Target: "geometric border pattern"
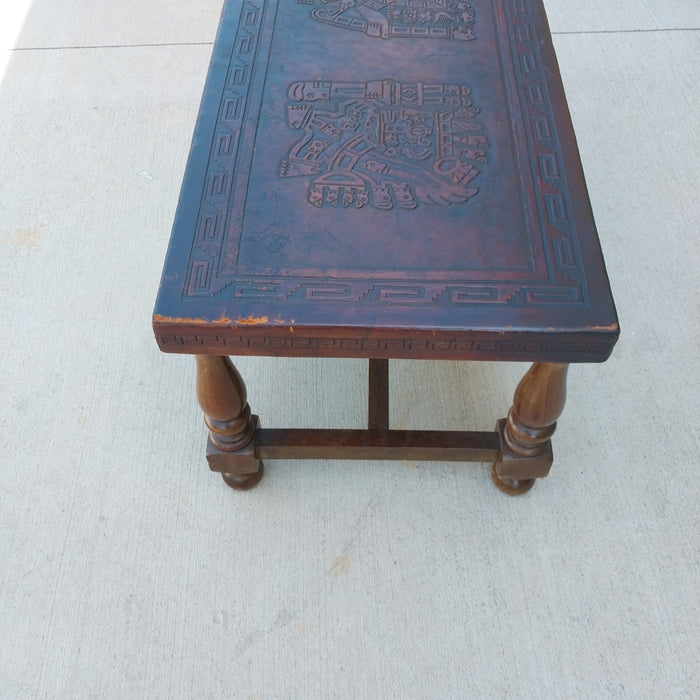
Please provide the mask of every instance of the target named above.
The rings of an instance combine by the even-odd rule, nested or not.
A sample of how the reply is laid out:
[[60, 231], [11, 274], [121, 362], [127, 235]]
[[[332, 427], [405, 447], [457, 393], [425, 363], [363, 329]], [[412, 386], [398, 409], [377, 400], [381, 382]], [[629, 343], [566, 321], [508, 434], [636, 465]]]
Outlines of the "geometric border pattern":
[[558, 355], [564, 362], [585, 362], [596, 361], [609, 355], [615, 340], [583, 338], [572, 341], [555, 340], [526, 340], [495, 338], [464, 340], [373, 338], [283, 337], [253, 336], [249, 334], [180, 333], [165, 331], [157, 331], [157, 341], [162, 350], [170, 352], [187, 352], [192, 355], [198, 348], [206, 348], [209, 355], [216, 347], [223, 351], [232, 350], [232, 354], [262, 356], [301, 356], [335, 354], [339, 356], [364, 358], [374, 356], [438, 359], [443, 356], [452, 360], [459, 356], [483, 357], [489, 359], [497, 357], [501, 360], [521, 361], [546, 356], [551, 361], [556, 361]]
[[265, 72], [261, 62], [269, 48], [277, 0], [244, 0], [229, 60], [225, 86], [219, 108], [196, 226], [196, 233], [182, 294], [183, 300], [215, 296], [225, 292], [226, 297], [251, 300], [294, 299], [304, 302], [340, 302], [407, 305], [414, 304], [507, 304], [517, 306], [543, 306], [548, 304], [588, 306], [589, 302], [573, 216], [573, 209], [537, 38], [535, 34], [530, 0], [502, 0], [522, 112], [526, 118], [526, 135], [548, 276], [535, 283], [505, 282], [501, 280], [457, 283], [453, 279], [425, 284], [425, 279], [394, 284], [391, 280], [346, 278], [329, 280], [316, 278], [221, 275], [223, 252], [235, 252], [241, 232], [243, 201], [236, 201], [236, 195], [246, 188], [236, 188], [236, 172], [247, 172], [253, 155], [248, 130], [259, 112], [261, 103], [253, 104], [252, 95], [262, 99], [262, 85], [257, 89], [256, 82]]

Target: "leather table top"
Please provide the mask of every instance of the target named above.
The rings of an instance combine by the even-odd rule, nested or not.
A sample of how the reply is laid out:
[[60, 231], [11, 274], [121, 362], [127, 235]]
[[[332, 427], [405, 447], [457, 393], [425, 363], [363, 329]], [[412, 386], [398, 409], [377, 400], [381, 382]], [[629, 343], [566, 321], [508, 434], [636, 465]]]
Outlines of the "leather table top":
[[617, 320], [545, 14], [540, 0], [229, 0], [225, 3], [182, 188], [152, 323], [162, 351], [191, 353], [572, 361], [606, 360], [619, 334]]

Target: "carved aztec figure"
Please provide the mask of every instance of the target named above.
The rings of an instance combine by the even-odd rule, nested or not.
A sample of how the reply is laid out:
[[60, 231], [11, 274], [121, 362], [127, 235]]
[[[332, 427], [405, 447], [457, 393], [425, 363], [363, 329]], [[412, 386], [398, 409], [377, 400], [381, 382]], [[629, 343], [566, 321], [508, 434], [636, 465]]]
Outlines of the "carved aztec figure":
[[280, 171], [282, 177], [306, 176], [310, 178], [308, 201], [317, 207], [336, 206], [361, 208], [368, 204], [385, 211], [396, 206], [414, 210], [421, 202], [445, 205], [466, 201], [479, 191], [470, 185], [486, 161], [487, 140], [483, 125], [474, 119], [480, 110], [472, 104], [468, 86], [398, 81], [386, 79], [369, 82], [296, 82], [288, 88], [288, 124], [293, 129], [303, 131], [304, 135], [291, 150]]
[[472, 40], [476, 38], [473, 32], [475, 19], [475, 12], [471, 4], [463, 0], [296, 0], [298, 4], [315, 5], [310, 15], [315, 19], [324, 23], [363, 32], [370, 36], [385, 39], [392, 37], [437, 38], [463, 40]]

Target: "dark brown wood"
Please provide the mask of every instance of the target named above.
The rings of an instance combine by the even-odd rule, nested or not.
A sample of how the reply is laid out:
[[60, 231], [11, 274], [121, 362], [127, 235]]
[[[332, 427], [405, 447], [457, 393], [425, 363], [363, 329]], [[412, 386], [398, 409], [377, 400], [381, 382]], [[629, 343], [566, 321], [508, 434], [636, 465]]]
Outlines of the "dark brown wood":
[[493, 468], [492, 473], [495, 483], [506, 492], [513, 494], [526, 492], [534, 483], [534, 479], [547, 476], [553, 460], [551, 438], [556, 428], [556, 423], [564, 408], [566, 397], [566, 382], [568, 365], [563, 363], [535, 363], [527, 372], [516, 389], [512, 406], [506, 419], [498, 422], [497, 427], [502, 443], [501, 453]]
[[290, 429], [263, 429], [258, 432], [255, 455], [264, 459], [343, 459], [455, 461], [488, 462], [497, 458], [500, 448], [499, 435], [493, 432], [376, 430]]
[[196, 389], [198, 401], [204, 413], [205, 422], [210, 431], [207, 449], [207, 459], [211, 469], [222, 473], [224, 480], [234, 488], [244, 490], [256, 485], [262, 476], [263, 465], [254, 455], [254, 437], [259, 426], [257, 416], [252, 416], [247, 400], [246, 388], [242, 378], [228, 356], [198, 355], [196, 359], [197, 367]]
[[389, 361], [384, 359], [369, 359], [369, 368], [368, 407], [368, 427], [371, 429], [389, 429]]
[[[552, 461], [551, 434], [563, 406], [567, 363], [605, 361], [617, 340], [619, 328], [542, 0], [437, 0], [358, 3], [341, 0], [225, 0], [152, 320], [160, 350], [198, 355], [198, 394], [210, 432], [207, 460], [236, 489], [253, 485], [262, 473], [261, 456], [495, 460], [493, 478], [506, 492], [522, 493], [549, 470]], [[493, 434], [389, 431], [388, 360], [396, 358], [535, 362], [517, 389], [512, 409]], [[266, 431], [249, 411], [244, 384], [226, 355], [370, 358], [368, 431]]]

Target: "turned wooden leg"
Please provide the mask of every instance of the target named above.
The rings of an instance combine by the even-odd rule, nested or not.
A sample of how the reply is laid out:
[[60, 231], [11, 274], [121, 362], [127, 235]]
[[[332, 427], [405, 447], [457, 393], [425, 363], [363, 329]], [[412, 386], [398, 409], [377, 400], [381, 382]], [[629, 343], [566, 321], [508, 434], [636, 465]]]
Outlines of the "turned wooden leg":
[[499, 420], [496, 427], [501, 439], [501, 452], [492, 469], [492, 477], [497, 486], [510, 495], [516, 495], [528, 491], [534, 483], [535, 478], [547, 476], [552, 463], [553, 456], [550, 439], [556, 429], [556, 422], [564, 408], [566, 396], [566, 378], [569, 364], [540, 362], [532, 365], [519, 384], [515, 392], [512, 406], [506, 419]]
[[258, 417], [252, 415], [247, 400], [247, 392], [242, 378], [228, 357], [208, 355], [196, 355], [197, 369], [196, 388], [198, 401], [204, 413], [205, 422], [209, 430], [207, 449], [207, 460], [211, 469], [221, 473], [225, 482], [233, 488], [241, 490], [252, 488], [260, 481], [263, 471], [262, 462], [255, 457], [255, 437], [259, 424]]

